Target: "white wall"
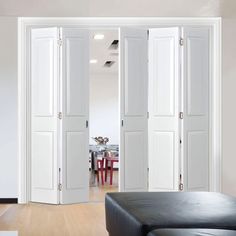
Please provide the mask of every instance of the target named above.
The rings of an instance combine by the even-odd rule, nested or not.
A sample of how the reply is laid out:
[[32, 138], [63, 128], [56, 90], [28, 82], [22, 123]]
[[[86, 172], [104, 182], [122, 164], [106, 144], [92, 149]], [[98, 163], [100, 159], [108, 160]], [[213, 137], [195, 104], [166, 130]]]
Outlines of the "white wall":
[[18, 176], [17, 159], [17, 23], [16, 18], [0, 18], [0, 27], [1, 31], [0, 42], [0, 112], [0, 180], [0, 198], [15, 198], [17, 195], [17, 180]]
[[90, 79], [90, 140], [90, 144], [96, 144], [91, 138], [92, 137], [100, 136], [109, 138], [109, 144], [119, 144], [119, 115], [118, 111], [119, 107], [118, 100], [118, 73], [116, 74], [95, 74], [91, 75]]
[[[1, 93], [1, 121], [0, 140], [3, 141], [1, 150], [0, 175], [0, 192], [4, 191], [4, 196], [11, 194], [16, 192], [16, 179], [15, 174], [16, 156], [16, 143], [9, 144], [5, 138], [7, 134], [15, 140], [17, 132], [15, 118], [16, 120], [16, 99], [15, 101], [17, 83], [16, 78], [16, 65], [17, 51], [15, 47], [16, 37], [16, 16], [118, 16], [169, 16], [193, 16], [197, 17], [206, 16], [223, 16], [223, 118], [223, 158], [222, 162], [223, 166], [222, 187], [223, 192], [236, 196], [236, 152], [235, 145], [236, 123], [236, 106], [233, 105], [236, 100], [236, 48], [235, 44], [236, 32], [236, 0], [148, 0], [108, 0], [65, 0], [50, 0], [24, 0], [20, 1], [16, 0], [0, 1], [0, 15], [5, 16], [13, 16], [12, 20], [0, 19], [1, 35], [1, 40], [6, 40], [6, 44], [0, 44], [0, 56], [4, 66], [8, 63], [3, 59], [8, 56], [8, 50], [10, 50], [12, 59], [7, 61], [13, 69], [12, 70], [0, 67], [0, 74], [1, 88], [4, 83], [8, 92]], [[14, 179], [8, 192], [3, 182], [10, 182]], [[5, 102], [12, 100], [11, 108], [5, 106]], [[6, 147], [11, 145], [11, 151]], [[9, 44], [13, 41], [13, 45]]]

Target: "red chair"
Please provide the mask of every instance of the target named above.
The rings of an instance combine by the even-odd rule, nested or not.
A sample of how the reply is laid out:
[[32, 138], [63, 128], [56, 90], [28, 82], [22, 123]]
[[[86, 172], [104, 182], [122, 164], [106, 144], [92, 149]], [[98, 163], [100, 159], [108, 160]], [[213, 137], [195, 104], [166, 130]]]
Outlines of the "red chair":
[[97, 159], [97, 181], [99, 184], [99, 172], [101, 172], [101, 180], [103, 186], [104, 184], [103, 170], [104, 168], [104, 159], [101, 160]]
[[110, 185], [112, 185], [113, 181], [113, 165], [115, 162], [119, 162], [119, 161], [118, 157], [107, 156], [105, 159], [104, 157], [105, 161], [105, 182], [107, 182], [107, 181], [108, 165], [110, 161]]

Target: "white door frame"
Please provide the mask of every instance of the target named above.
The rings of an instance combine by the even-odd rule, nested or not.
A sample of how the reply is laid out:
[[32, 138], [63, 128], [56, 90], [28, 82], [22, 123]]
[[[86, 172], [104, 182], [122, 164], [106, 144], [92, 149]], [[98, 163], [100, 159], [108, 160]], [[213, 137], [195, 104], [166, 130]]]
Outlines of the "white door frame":
[[102, 28], [118, 28], [123, 26], [152, 28], [174, 26], [183, 26], [210, 27], [210, 45], [211, 51], [210, 66], [210, 105], [210, 120], [209, 124], [210, 148], [209, 146], [210, 154], [210, 191], [221, 192], [221, 170], [222, 148], [222, 142], [221, 138], [222, 130], [222, 85], [221, 62], [222, 58], [221, 51], [221, 18], [217, 17], [204, 18], [174, 17], [101, 17], [97, 18], [91, 17], [85, 17], [79, 18], [75, 17], [57, 18], [32, 18], [18, 18], [18, 156], [19, 177], [18, 180], [18, 203], [28, 203], [30, 194], [30, 170], [29, 166], [30, 142], [29, 136], [30, 132], [30, 109], [29, 102], [31, 98], [30, 95], [29, 67], [30, 49], [30, 29], [37, 27], [48, 27], [52, 26], [61, 27]]

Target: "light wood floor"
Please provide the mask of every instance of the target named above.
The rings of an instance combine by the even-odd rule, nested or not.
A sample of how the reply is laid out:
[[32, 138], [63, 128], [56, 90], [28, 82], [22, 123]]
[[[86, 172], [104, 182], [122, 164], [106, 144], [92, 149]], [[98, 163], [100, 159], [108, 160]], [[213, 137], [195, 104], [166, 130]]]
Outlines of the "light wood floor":
[[108, 181], [103, 184], [105, 185], [101, 185], [101, 183], [95, 183], [95, 186], [91, 186], [90, 188], [90, 192], [89, 197], [90, 202], [104, 202], [105, 196], [107, 192], [118, 192], [118, 171], [114, 171], [113, 176], [113, 183], [114, 184], [110, 185], [109, 180], [109, 175], [108, 177]]
[[0, 205], [0, 231], [15, 230], [19, 232], [19, 236], [89, 236], [108, 236], [105, 227], [105, 220], [104, 203], [92, 203], [84, 204], [64, 205], [52, 206], [54, 205], [35, 204], [31, 203], [25, 205], [21, 204], [5, 205]]
[[18, 231], [20, 236], [93, 236], [108, 236], [105, 226], [105, 211], [104, 204], [105, 194], [108, 192], [114, 192], [118, 191], [118, 173], [117, 170], [114, 174], [113, 185], [111, 186], [107, 183], [103, 186], [100, 184], [90, 188], [90, 203], [84, 204], [62, 205], [52, 205], [31, 203], [29, 204], [12, 204], [10, 205], [0, 204], [0, 231]]

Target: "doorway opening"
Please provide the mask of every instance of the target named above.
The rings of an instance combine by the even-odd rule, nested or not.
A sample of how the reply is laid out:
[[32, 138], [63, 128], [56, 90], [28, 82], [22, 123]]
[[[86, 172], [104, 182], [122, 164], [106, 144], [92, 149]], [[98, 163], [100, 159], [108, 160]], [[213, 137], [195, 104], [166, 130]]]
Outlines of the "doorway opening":
[[104, 201], [106, 192], [117, 192], [119, 188], [119, 138], [120, 134], [119, 123], [119, 34], [118, 29], [91, 29], [89, 33], [90, 62], [89, 105], [89, 187], [89, 201], [93, 202]]

